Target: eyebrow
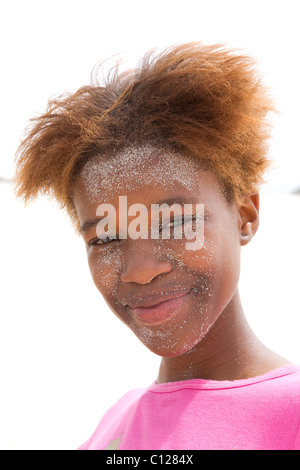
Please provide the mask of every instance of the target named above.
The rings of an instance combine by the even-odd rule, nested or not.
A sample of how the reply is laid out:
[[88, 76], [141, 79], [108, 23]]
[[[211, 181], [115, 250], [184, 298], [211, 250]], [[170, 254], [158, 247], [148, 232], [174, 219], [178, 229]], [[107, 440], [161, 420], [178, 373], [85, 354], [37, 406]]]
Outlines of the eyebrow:
[[[177, 204], [195, 204], [198, 202], [193, 198], [189, 198], [189, 199], [183, 196], [179, 197], [176, 197], [167, 199], [163, 199], [157, 202], [149, 204], [151, 205], [154, 204], [159, 205], [166, 204], [172, 206], [170, 205]], [[104, 218], [104, 216], [100, 216], [96, 218], [95, 219], [84, 222], [80, 228], [80, 233], [82, 234], [86, 231], [95, 226], [98, 222]], [[147, 208], [149, 211], [149, 206]]]
[[86, 231], [93, 227], [93, 226], [97, 225], [97, 223], [104, 217], [98, 217], [96, 219], [84, 222], [80, 228], [80, 231], [82, 235], [85, 231]]

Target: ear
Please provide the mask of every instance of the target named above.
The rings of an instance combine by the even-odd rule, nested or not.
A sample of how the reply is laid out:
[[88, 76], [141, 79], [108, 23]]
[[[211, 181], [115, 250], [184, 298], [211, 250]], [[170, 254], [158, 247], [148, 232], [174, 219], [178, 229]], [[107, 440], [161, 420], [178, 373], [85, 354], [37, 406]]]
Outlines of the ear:
[[258, 228], [259, 224], [259, 193], [256, 193], [246, 197], [239, 207], [239, 217], [240, 243], [242, 246], [248, 244], [251, 240], [255, 234]]

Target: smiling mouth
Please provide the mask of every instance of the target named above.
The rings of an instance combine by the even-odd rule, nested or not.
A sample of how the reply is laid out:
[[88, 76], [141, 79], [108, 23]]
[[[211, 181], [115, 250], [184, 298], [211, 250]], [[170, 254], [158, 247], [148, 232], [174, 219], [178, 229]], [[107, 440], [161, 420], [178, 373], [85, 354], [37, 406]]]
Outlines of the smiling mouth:
[[167, 300], [158, 302], [154, 305], [145, 307], [128, 307], [134, 316], [141, 322], [147, 324], [159, 324], [171, 319], [177, 312], [187, 299], [191, 291], [191, 289], [187, 292], [179, 293], [171, 298]]

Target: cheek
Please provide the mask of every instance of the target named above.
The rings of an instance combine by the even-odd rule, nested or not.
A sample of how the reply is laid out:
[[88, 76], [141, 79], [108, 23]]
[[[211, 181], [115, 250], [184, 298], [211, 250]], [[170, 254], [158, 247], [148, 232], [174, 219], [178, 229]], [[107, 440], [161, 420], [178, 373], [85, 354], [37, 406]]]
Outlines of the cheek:
[[124, 256], [122, 248], [112, 241], [111, 245], [104, 248], [96, 248], [95, 251], [88, 256], [88, 263], [93, 280], [97, 288], [104, 297], [115, 293], [122, 270], [124, 266]]
[[[240, 245], [233, 232], [228, 229], [226, 235], [218, 236], [211, 231], [207, 231], [205, 235], [204, 245], [201, 249], [193, 251], [185, 249], [184, 244], [177, 241], [173, 246], [169, 245], [165, 250], [166, 256], [175, 269], [176, 275], [178, 279], [183, 278], [192, 280], [201, 300], [201, 306], [209, 305], [215, 311], [221, 311], [226, 306], [236, 290], [238, 283], [240, 272]], [[222, 230], [216, 233], [222, 233]]]
[[195, 250], [190, 250], [186, 249], [186, 241], [177, 240], [173, 240], [169, 243], [165, 242], [162, 250], [165, 254], [166, 258], [171, 262], [179, 277], [182, 272], [193, 274], [193, 276], [197, 275], [210, 278], [216, 272], [218, 263], [219, 262], [215, 244], [213, 240], [205, 238], [204, 245], [201, 249]]

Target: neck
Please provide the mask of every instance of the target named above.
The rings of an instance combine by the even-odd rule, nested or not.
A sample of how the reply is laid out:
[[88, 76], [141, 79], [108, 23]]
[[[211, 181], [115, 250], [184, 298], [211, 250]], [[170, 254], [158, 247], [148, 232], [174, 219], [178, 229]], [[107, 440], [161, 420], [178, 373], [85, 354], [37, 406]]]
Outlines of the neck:
[[185, 380], [199, 378], [210, 380], [236, 380], [248, 378], [263, 374], [273, 369], [281, 367], [290, 363], [268, 349], [258, 339], [250, 327], [244, 314], [239, 295], [238, 289], [231, 301], [207, 334], [192, 350], [178, 357], [163, 357], [160, 366], [157, 383]]

